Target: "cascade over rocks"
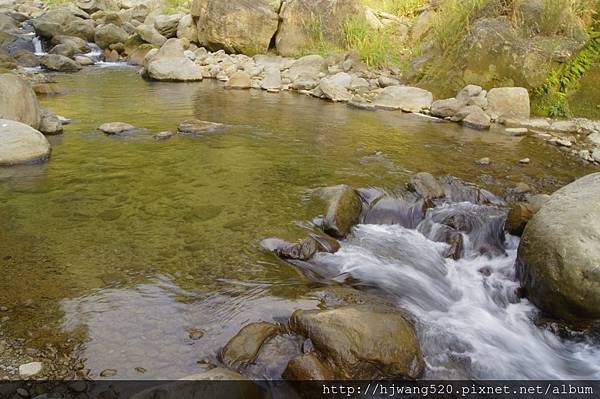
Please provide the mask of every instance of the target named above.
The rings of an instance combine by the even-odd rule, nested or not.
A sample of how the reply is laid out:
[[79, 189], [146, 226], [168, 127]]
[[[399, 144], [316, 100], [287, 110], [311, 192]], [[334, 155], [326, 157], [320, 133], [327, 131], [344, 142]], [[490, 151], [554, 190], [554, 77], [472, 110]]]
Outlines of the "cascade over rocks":
[[554, 193], [529, 222], [525, 228], [519, 248], [517, 263], [517, 271], [518, 277], [529, 299], [543, 311], [555, 317], [571, 320], [580, 318], [587, 319], [600, 319], [600, 244], [600, 207], [597, 202], [600, 197], [600, 173], [594, 173], [581, 178]]
[[228, 1], [212, 0], [194, 0], [191, 11], [192, 16], [197, 17], [198, 43], [212, 50], [224, 49], [228, 52], [237, 52], [247, 54], [263, 54], [267, 52], [272, 39], [278, 29], [279, 17], [271, 4], [265, 0], [232, 0]]

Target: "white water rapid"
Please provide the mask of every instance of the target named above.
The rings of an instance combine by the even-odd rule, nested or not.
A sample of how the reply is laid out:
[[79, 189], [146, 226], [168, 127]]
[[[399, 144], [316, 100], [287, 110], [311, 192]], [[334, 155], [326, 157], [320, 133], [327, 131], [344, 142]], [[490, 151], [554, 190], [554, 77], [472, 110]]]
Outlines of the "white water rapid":
[[[600, 345], [589, 337], [567, 340], [558, 337], [546, 329], [536, 326], [533, 320], [538, 311], [528, 300], [518, 298], [514, 291], [520, 286], [515, 278], [515, 261], [519, 239], [502, 234], [504, 215], [497, 208], [467, 203], [444, 204], [429, 211], [415, 231], [396, 225], [360, 225], [355, 228], [353, 235], [344, 242], [340, 251], [334, 254], [319, 254], [315, 260], [318, 265], [341, 278], [348, 274], [368, 285], [375, 286], [397, 297], [398, 303], [412, 314], [416, 321], [427, 365], [426, 378], [521, 379], [600, 379]], [[457, 261], [442, 257], [450, 245], [433, 241], [446, 226], [439, 223], [450, 219], [463, 227], [464, 257]]]

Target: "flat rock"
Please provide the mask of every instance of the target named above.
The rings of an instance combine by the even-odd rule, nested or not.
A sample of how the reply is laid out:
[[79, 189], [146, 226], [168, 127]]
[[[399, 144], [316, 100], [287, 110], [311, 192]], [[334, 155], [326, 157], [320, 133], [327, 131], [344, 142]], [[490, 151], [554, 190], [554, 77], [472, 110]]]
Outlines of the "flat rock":
[[137, 129], [136, 127], [127, 123], [121, 122], [111, 122], [109, 123], [105, 123], [99, 126], [98, 129], [99, 130], [106, 134], [111, 135], [121, 134], [132, 131]]
[[418, 112], [430, 108], [433, 101], [433, 95], [428, 91], [419, 88], [407, 86], [390, 86], [385, 88], [374, 98], [373, 103], [377, 108], [392, 110], [401, 110], [407, 112]]
[[226, 125], [219, 123], [212, 122], [195, 119], [190, 119], [182, 122], [178, 125], [178, 132], [183, 135], [199, 135], [211, 132], [225, 129]]
[[32, 362], [30, 363], [24, 364], [20, 366], [19, 367], [19, 376], [24, 379], [33, 377], [39, 374], [43, 371], [43, 364], [40, 362]]

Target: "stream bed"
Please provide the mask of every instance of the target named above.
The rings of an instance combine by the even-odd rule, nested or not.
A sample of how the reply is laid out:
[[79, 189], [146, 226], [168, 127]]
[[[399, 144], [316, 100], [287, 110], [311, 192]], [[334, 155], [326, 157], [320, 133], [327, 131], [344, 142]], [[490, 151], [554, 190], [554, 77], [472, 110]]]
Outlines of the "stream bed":
[[[315, 307], [318, 301], [308, 293], [316, 286], [300, 271], [261, 249], [258, 242], [267, 237], [298, 238], [304, 224], [322, 211], [306, 197], [310, 189], [344, 183], [356, 188], [377, 187], [392, 192], [401, 191], [412, 173], [426, 171], [437, 176], [449, 174], [480, 185], [499, 195], [522, 181], [538, 193], [549, 193], [594, 170], [564, 156], [558, 149], [531, 137], [512, 137], [493, 131], [484, 133], [399, 112], [362, 111], [292, 93], [225, 90], [220, 82], [168, 83], [143, 81], [130, 66], [89, 67], [76, 74], [54, 76], [66, 94], [41, 98], [41, 105], [74, 121], [61, 136], [50, 137], [53, 151], [49, 163], [0, 170], [0, 305], [9, 309], [0, 315], [0, 331], [4, 337], [21, 338], [30, 347], [53, 346], [76, 352], [95, 379], [103, 369], [116, 369], [121, 379], [179, 378], [199, 371], [199, 361], [216, 362], [218, 351], [243, 325], [256, 321], [286, 322], [294, 309]], [[599, 378], [598, 365], [582, 366], [600, 353], [585, 343], [567, 344], [534, 326], [527, 316], [535, 309], [526, 303], [507, 305], [500, 293], [494, 309], [489, 290], [482, 289], [481, 258], [472, 258], [447, 265], [448, 277], [430, 275], [407, 294], [404, 271], [384, 251], [402, 245], [424, 245], [407, 253], [427, 253], [435, 246], [417, 233], [403, 228], [361, 225], [338, 253], [318, 259], [342, 274], [353, 268], [353, 277], [405, 298], [399, 301], [421, 319], [420, 331], [430, 377], [517, 378]], [[228, 124], [228, 129], [199, 137], [176, 136], [166, 141], [153, 140], [153, 133], [174, 129], [188, 117]], [[509, 236], [507, 256], [490, 262], [492, 284], [515, 285], [512, 265], [517, 241]], [[147, 130], [126, 136], [110, 137], [95, 130], [101, 123], [122, 121]], [[444, 305], [433, 297], [440, 278], [459, 296]], [[454, 345], [454, 359], [439, 359], [436, 350]], [[485, 156], [492, 159], [487, 167], [474, 163]], [[379, 273], [382, 257], [393, 265]], [[528, 358], [525, 347], [539, 355]], [[192, 332], [202, 330], [200, 340]], [[530, 164], [518, 163], [528, 157]], [[547, 367], [535, 369], [543, 361]]]

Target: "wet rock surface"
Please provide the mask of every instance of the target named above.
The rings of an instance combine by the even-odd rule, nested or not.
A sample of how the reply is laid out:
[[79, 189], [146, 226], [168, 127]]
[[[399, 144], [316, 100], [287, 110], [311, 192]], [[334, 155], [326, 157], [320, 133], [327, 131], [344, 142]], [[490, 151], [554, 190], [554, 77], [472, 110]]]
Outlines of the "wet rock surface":
[[530, 300], [547, 313], [564, 319], [599, 318], [600, 278], [597, 267], [600, 262], [600, 249], [598, 242], [600, 235], [600, 208], [596, 205], [600, 189], [600, 174], [596, 173], [586, 176], [570, 184], [553, 194], [529, 222], [525, 228], [519, 250], [517, 265], [518, 276]]

